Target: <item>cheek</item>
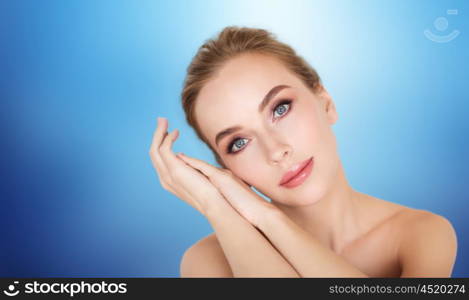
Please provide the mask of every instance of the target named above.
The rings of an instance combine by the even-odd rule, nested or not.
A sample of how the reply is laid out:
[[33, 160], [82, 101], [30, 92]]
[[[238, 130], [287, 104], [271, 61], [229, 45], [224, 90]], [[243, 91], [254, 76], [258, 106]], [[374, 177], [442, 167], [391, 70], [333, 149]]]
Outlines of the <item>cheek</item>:
[[305, 155], [312, 151], [317, 150], [321, 143], [321, 131], [315, 111], [310, 107], [302, 107], [296, 109], [292, 114], [288, 120], [285, 120], [284, 125], [282, 129], [296, 152], [306, 152], [299, 155]]
[[242, 159], [231, 159], [229, 167], [234, 174], [247, 183], [254, 186], [262, 186], [265, 182], [266, 175], [264, 175], [268, 173], [268, 170], [264, 170], [265, 166], [259, 158], [263, 154], [257, 149], [252, 149], [256, 147], [251, 147], [250, 151], [243, 151]]

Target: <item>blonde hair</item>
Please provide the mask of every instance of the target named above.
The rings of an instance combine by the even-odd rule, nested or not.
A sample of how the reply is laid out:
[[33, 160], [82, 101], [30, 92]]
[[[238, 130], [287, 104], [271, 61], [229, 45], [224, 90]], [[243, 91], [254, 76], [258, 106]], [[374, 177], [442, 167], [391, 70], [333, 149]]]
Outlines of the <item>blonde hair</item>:
[[194, 114], [194, 109], [197, 97], [204, 84], [211, 79], [214, 74], [230, 59], [241, 54], [248, 53], [258, 53], [272, 56], [277, 58], [291, 71], [313, 92], [317, 90], [320, 84], [320, 79], [316, 71], [300, 56], [296, 54], [295, 50], [288, 45], [277, 40], [275, 36], [267, 30], [255, 28], [232, 26], [228, 26], [221, 31], [216, 38], [207, 40], [198, 50], [187, 69], [187, 73], [181, 95], [183, 108], [186, 116], [186, 120], [190, 126], [194, 129], [198, 137], [210, 148], [214, 155], [216, 160], [222, 167], [226, 167], [216, 151], [211, 146], [209, 142], [201, 131]]

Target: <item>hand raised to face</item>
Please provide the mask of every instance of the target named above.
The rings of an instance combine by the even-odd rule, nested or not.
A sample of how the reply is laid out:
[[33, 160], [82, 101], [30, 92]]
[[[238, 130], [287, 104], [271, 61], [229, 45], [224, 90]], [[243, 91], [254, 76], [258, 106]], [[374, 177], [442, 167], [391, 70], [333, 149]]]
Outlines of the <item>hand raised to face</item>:
[[153, 136], [152, 142], [149, 152], [153, 165], [158, 175], [161, 184], [164, 189], [172, 193], [186, 202], [196, 209], [205, 216], [207, 211], [211, 205], [223, 205], [226, 201], [215, 186], [201, 173], [187, 164], [182, 160], [176, 156], [171, 148], [179, 133], [177, 129], [169, 133], [167, 132], [168, 126], [168, 121], [163, 118], [158, 118], [158, 124]]
[[277, 211], [276, 207], [255, 193], [248, 185], [235, 175], [229, 169], [222, 169], [218, 168], [198, 159], [189, 157], [183, 154], [179, 154], [176, 156], [180, 158], [190, 166], [204, 174], [223, 196], [238, 212], [242, 216], [255, 226], [258, 227], [263, 217], [264, 217], [269, 213]]

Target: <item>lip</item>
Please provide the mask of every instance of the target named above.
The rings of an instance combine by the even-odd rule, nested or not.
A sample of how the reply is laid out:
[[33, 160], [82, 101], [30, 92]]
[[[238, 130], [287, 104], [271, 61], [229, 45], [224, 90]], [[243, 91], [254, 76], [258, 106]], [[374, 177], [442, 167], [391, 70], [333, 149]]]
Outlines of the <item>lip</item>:
[[284, 175], [279, 183], [279, 185], [284, 187], [291, 188], [295, 187], [303, 183], [310, 174], [312, 170], [313, 164], [314, 164], [313, 157], [312, 157], [294, 166], [287, 171]]

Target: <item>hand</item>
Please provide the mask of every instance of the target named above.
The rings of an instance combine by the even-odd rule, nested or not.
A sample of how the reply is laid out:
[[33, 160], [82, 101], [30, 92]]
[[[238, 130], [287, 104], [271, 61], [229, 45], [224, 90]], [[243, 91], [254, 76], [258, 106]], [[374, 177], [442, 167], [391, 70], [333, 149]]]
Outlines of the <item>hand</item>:
[[264, 199], [257, 194], [245, 183], [228, 169], [221, 169], [211, 165], [201, 160], [189, 157], [181, 153], [181, 154], [176, 155], [189, 165], [203, 173], [225, 198], [238, 212], [241, 215], [256, 227], [260, 227], [263, 218], [273, 212], [278, 211], [277, 207]]
[[159, 118], [157, 128], [154, 133], [152, 143], [149, 152], [153, 165], [157, 172], [161, 184], [164, 189], [172, 193], [186, 202], [196, 209], [205, 216], [210, 205], [229, 205], [217, 189], [204, 175], [188, 165], [174, 154], [171, 148], [179, 133], [177, 129], [168, 134], [167, 132], [168, 126], [168, 121], [163, 118]]

